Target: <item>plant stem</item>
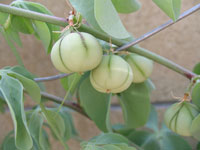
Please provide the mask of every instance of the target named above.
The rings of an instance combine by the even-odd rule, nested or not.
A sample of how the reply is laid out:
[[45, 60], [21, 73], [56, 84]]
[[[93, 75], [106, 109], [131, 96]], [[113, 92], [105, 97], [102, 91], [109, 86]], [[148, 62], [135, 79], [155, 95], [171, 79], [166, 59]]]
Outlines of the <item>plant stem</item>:
[[58, 109], [58, 113], [60, 111], [63, 105], [67, 99], [74, 85], [76, 78], [77, 80], [77, 75], [76, 73], [69, 87], [68, 91], [67, 91], [65, 96]]
[[192, 78], [191, 82], [190, 83], [187, 88], [185, 93], [186, 93], [190, 94], [193, 87], [196, 83], [198, 79], [199, 80], [200, 79], [200, 75], [195, 76], [197, 77]]
[[10, 47], [11, 50], [13, 54], [14, 54], [19, 65], [24, 66], [22, 59], [19, 53], [14, 45], [11, 41], [7, 34], [6, 33], [3, 27], [0, 26], [0, 33], [4, 34], [3, 35], [3, 36], [7, 42], [9, 47]]
[[35, 78], [34, 79], [35, 82], [39, 82], [50, 81], [62, 78], [66, 77], [72, 74], [72, 73], [68, 74], [60, 74], [52, 76], [45, 77]]
[[[68, 25], [66, 19], [58, 17], [48, 15], [31, 11], [18, 8], [14, 7], [8, 5], [0, 4], [0, 11], [3, 12], [28, 18], [46, 22], [61, 26], [63, 26], [64, 27]], [[147, 50], [138, 46], [132, 46], [127, 49], [128, 51], [133, 52], [146, 57], [153, 60], [158, 63], [165, 66], [170, 69], [184, 76], [189, 79], [192, 79], [196, 74], [173, 62], [161, 56]], [[87, 32], [102, 40], [109, 42], [110, 36], [107, 35], [103, 33], [97, 31], [85, 25], [80, 25], [82, 26], [78, 29], [81, 31]], [[127, 43], [127, 41], [121, 40], [115, 38], [111, 38], [113, 44], [114, 44], [120, 47], [121, 46]]]
[[[88, 118], [89, 118], [88, 116], [81, 107], [77, 104], [73, 102], [67, 101], [68, 102], [64, 102], [63, 105], [64, 106], [65, 106], [72, 109], [73, 110], [79, 113]], [[45, 92], [41, 92], [41, 96], [44, 98], [48, 99], [58, 104], [61, 104], [63, 100], [63, 98], [58, 97], [47, 93]]]
[[0, 5], [0, 11], [2, 12], [11, 14], [24, 17], [32, 19], [41, 21], [51, 23], [57, 25], [62, 26], [64, 27], [68, 25], [67, 20], [64, 18], [57, 17], [45, 14], [32, 11], [23, 9], [21, 8], [14, 7], [9, 5], [1, 4]]

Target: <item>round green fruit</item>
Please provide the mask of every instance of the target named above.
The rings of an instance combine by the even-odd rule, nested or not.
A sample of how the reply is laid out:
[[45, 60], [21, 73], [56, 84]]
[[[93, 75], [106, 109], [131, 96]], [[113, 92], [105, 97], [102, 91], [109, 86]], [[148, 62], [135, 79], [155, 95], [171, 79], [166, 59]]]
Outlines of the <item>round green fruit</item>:
[[90, 70], [94, 69], [101, 61], [103, 53], [100, 45], [96, 39], [96, 38], [91, 35], [87, 33], [82, 32], [78, 33], [79, 32], [75, 33], [71, 33], [60, 39], [55, 43], [52, 49], [51, 54], [51, 58], [52, 62], [56, 69], [60, 71], [61, 72], [68, 73], [77, 72], [81, 73]]
[[153, 61], [146, 58], [145, 57], [134, 54], [130, 54], [125, 57], [125, 60], [128, 62], [132, 69], [133, 73], [133, 82], [135, 83], [139, 83], [143, 82], [151, 75], [153, 68]]
[[164, 119], [166, 126], [176, 133], [181, 135], [184, 136], [191, 136], [191, 132], [190, 131], [193, 119], [199, 114], [199, 109], [193, 104], [183, 101], [185, 102], [177, 103], [174, 104], [165, 112]]
[[107, 55], [103, 56], [102, 60], [99, 66], [90, 72], [90, 80], [92, 85], [97, 91], [105, 93], [119, 93], [125, 90], [129, 87], [132, 82], [133, 78], [133, 74], [130, 66], [126, 61], [119, 56], [113, 55]]

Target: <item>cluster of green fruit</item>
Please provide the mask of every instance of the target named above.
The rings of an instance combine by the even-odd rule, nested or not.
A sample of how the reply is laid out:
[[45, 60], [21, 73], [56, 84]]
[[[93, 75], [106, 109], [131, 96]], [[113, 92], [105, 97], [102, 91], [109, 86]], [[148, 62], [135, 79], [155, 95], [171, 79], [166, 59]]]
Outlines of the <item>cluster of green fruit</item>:
[[103, 55], [103, 51], [101, 47], [96, 38], [91, 35], [87, 33], [81, 32], [74, 32], [76, 33], [71, 33], [63, 37], [56, 42], [52, 49], [51, 55], [51, 59], [55, 68], [61, 72], [67, 73], [71, 73], [75, 72], [82, 73], [91, 70], [90, 75], [90, 80], [92, 85], [97, 91], [105, 93], [119, 93], [125, 90], [130, 86], [132, 82], [137, 83], [143, 82], [151, 75], [153, 67], [153, 62], [147, 58], [134, 54], [129, 54], [123, 58], [120, 56], [112, 54]]

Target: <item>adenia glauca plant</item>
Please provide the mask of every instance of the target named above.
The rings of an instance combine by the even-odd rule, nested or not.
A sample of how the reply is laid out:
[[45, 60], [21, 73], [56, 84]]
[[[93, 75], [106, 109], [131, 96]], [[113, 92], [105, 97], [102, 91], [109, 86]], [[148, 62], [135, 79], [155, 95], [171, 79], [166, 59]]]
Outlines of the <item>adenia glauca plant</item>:
[[[188, 136], [200, 142], [200, 64], [197, 64], [192, 72], [163, 57], [149, 51], [136, 44], [146, 39], [188, 16], [196, 11], [200, 9], [200, 3], [182, 14], [180, 14], [181, 0], [154, 0], [152, 1], [172, 19], [163, 25], [155, 29], [136, 39], [133, 38], [123, 25], [117, 13], [131, 13], [139, 10], [141, 3], [137, 0], [69, 0], [68, 4], [72, 10], [67, 19], [56, 17], [44, 6], [38, 3], [21, 0], [15, 0], [9, 5], [0, 4], [0, 32], [8, 43], [20, 66], [9, 67], [5, 67], [0, 70], [0, 110], [3, 111], [4, 106], [7, 104], [13, 120], [14, 128], [3, 140], [1, 146], [1, 150], [48, 150], [52, 149], [49, 140], [49, 133], [45, 128], [49, 128], [54, 138], [60, 142], [65, 150], [71, 149], [67, 142], [70, 138], [80, 142], [80, 150], [184, 150], [199, 149], [199, 143], [196, 147], [190, 144], [181, 136]], [[160, 128], [158, 125], [156, 110], [150, 102], [151, 91], [155, 89], [150, 77], [153, 70], [153, 61], [163, 65], [189, 79], [190, 83], [183, 94], [183, 98], [177, 98], [181, 101], [174, 104], [166, 110], [163, 121], [164, 125]], [[14, 44], [22, 45], [20, 38], [19, 33], [32, 34], [41, 41], [48, 55], [50, 54], [53, 66], [57, 69], [60, 74], [53, 76], [39, 78], [26, 69]], [[71, 111], [75, 111], [94, 122], [94, 124], [103, 132], [87, 141], [80, 139], [78, 132], [75, 128]], [[65, 97], [61, 98], [45, 92], [45, 86], [41, 82], [52, 80], [60, 80], [61, 84], [66, 91]], [[117, 124], [112, 124], [110, 118], [111, 100], [112, 96], [116, 96], [122, 109], [124, 121]], [[36, 104], [31, 110], [25, 110], [23, 105], [25, 97], [23, 96], [26, 92]], [[44, 104], [49, 101], [55, 102], [55, 104], [48, 107]], [[64, 29], [60, 31], [60, 27], [64, 27]]]

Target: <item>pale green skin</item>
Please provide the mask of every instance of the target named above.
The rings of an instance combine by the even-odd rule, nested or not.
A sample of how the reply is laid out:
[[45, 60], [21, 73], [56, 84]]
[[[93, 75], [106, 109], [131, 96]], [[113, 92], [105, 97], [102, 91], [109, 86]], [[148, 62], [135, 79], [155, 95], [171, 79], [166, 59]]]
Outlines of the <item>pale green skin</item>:
[[130, 65], [133, 72], [133, 82], [135, 83], [139, 83], [143, 82], [152, 74], [153, 68], [153, 61], [146, 58], [145, 57], [134, 54], [130, 54], [125, 57], [125, 59], [129, 64]]
[[99, 66], [90, 72], [90, 80], [92, 85], [97, 91], [105, 93], [119, 93], [125, 90], [129, 87], [132, 82], [133, 78], [133, 74], [131, 68], [129, 64], [119, 56], [113, 55], [105, 55], [107, 56], [103, 56], [102, 60]]
[[57, 41], [54, 45], [51, 52], [51, 58], [52, 62], [56, 69], [60, 71], [61, 72], [67, 73], [78, 72], [80, 73], [91, 70], [98, 66], [101, 61], [103, 53], [100, 45], [96, 39], [96, 38], [89, 34], [87, 33], [81, 32], [79, 33], [71, 33], [67, 35], [62, 39], [62, 38]]
[[166, 126], [176, 133], [181, 135], [184, 136], [191, 136], [191, 128], [192, 122], [197, 115], [199, 114], [199, 110], [195, 105], [188, 102], [181, 102], [183, 103], [179, 103], [173, 104], [170, 108], [169, 107], [165, 113], [164, 118], [164, 119]]

